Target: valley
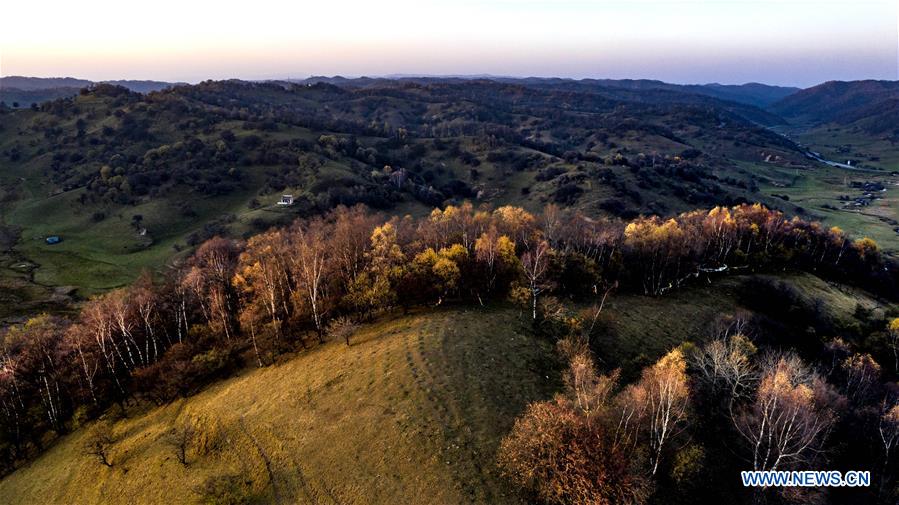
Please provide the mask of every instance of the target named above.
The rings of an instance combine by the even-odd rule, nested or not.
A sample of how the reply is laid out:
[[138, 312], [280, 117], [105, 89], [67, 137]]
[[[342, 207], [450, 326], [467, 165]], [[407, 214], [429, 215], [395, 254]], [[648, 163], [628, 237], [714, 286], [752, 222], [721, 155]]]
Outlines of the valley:
[[[312, 78], [301, 81], [211, 81], [142, 91], [98, 82], [29, 107], [0, 107], [0, 502], [13, 504], [148, 503], [258, 504], [269, 503], [538, 503], [577, 504], [778, 503], [888, 500], [899, 492], [888, 453], [884, 466], [875, 430], [899, 430], [893, 419], [899, 327], [899, 172], [896, 131], [869, 116], [892, 102], [892, 85], [883, 83], [825, 84], [803, 90], [773, 86], [672, 85], [658, 81], [514, 78]], [[780, 468], [752, 451], [784, 451], [756, 436], [769, 428], [765, 400], [770, 398], [803, 422], [802, 444], [783, 467], [871, 468], [878, 490], [748, 491], [733, 477], [746, 468]]]

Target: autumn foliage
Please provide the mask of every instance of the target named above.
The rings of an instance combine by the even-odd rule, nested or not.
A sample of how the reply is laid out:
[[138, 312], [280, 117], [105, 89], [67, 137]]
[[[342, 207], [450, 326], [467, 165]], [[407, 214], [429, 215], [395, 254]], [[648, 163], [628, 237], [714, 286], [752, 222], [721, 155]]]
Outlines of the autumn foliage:
[[[265, 367], [280, 353], [321, 342], [331, 334], [351, 345], [349, 333], [338, 331], [392, 309], [513, 299], [539, 331], [548, 331], [546, 322], [561, 314], [559, 298], [598, 298], [612, 287], [659, 297], [687, 283], [739, 271], [792, 268], [813, 270], [820, 276], [851, 283], [892, 298], [897, 292], [899, 267], [868, 240], [852, 241], [842, 231], [787, 217], [757, 204], [692, 212], [669, 218], [641, 217], [631, 222], [597, 218], [551, 206], [538, 216], [511, 205], [494, 209], [465, 204], [435, 210], [423, 218], [379, 216], [361, 207], [340, 207], [327, 214], [263, 232], [244, 241], [216, 237], [200, 245], [193, 254], [161, 279], [145, 275], [132, 285], [88, 299], [73, 318], [42, 316], [0, 332], [0, 455], [5, 470], [41, 448], [46, 433], [61, 433], [71, 428], [73, 416], [90, 418], [111, 405], [141, 398], [163, 403], [187, 394], [247, 363]], [[644, 446], [651, 474], [664, 462], [671, 440], [680, 436], [689, 415], [684, 356], [673, 353], [646, 371], [639, 381], [601, 402], [593, 391], [572, 403], [556, 403], [535, 409], [529, 425], [568, 426], [546, 444], [574, 443], [581, 458], [620, 478], [623, 471], [606, 453], [596, 454], [577, 444], [587, 435], [614, 453]], [[621, 489], [605, 494], [613, 501], [637, 490], [639, 482], [624, 480]], [[571, 476], [578, 489], [593, 489], [595, 476]], [[610, 430], [605, 415], [612, 411], [629, 430]], [[798, 383], [786, 392], [797, 401], [805, 396]], [[745, 416], [746, 429], [757, 415], [748, 410]], [[594, 423], [593, 407], [602, 412]], [[527, 450], [514, 460], [526, 461]], [[560, 491], [546, 491], [548, 500]]]

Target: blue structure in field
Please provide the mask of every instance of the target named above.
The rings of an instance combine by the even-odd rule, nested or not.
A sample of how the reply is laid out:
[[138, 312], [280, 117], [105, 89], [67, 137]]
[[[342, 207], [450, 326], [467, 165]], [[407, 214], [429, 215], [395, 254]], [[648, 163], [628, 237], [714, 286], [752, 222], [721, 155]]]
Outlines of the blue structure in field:
[[61, 237], [57, 236], [53, 235], [55, 236], [50, 236], [46, 238], [46, 243], [49, 244], [56, 244], [60, 242], [61, 242]]

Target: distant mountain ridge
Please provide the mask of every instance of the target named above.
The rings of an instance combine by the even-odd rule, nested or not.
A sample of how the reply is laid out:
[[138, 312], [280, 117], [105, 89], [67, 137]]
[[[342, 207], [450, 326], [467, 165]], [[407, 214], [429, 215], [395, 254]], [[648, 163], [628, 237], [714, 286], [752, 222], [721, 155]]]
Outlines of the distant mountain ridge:
[[[530, 77], [509, 77], [486, 74], [470, 75], [416, 75], [396, 74], [376, 77], [312, 76], [305, 79], [289, 79], [283, 82], [298, 84], [326, 83], [343, 87], [360, 88], [383, 85], [392, 82], [412, 82], [420, 84], [487, 80], [505, 83], [551, 88], [560, 87], [592, 87], [636, 91], [663, 91], [704, 96], [763, 109], [797, 92], [801, 88], [774, 86], [758, 83], [749, 83], [740, 85], [704, 84], [674, 84], [648, 79], [577, 79]], [[23, 106], [73, 95], [80, 89], [100, 81], [121, 86], [143, 94], [187, 83], [146, 80], [121, 80], [93, 81], [68, 77], [43, 78], [20, 76], [0, 77], [0, 99], [8, 104], [18, 102]], [[761, 118], [757, 112], [753, 119], [763, 123], [772, 123], [772, 118]]]
[[738, 85], [725, 85], [716, 83], [706, 84], [672, 84], [657, 80], [637, 79], [624, 79], [620, 80], [606, 79], [585, 79], [573, 82], [598, 85], [606, 87], [636, 90], [664, 90], [690, 93], [709, 96], [728, 101], [759, 107], [765, 107], [801, 90], [801, 88], [776, 86], [757, 83], [749, 83]]
[[[370, 77], [314, 76], [303, 79], [266, 81], [285, 85], [302, 85], [325, 84], [349, 90], [420, 85], [424, 86], [484, 82], [491, 82], [559, 92], [590, 93], [607, 99], [652, 104], [668, 104], [675, 103], [722, 108], [763, 126], [775, 126], [789, 123], [818, 125], [832, 123], [851, 126], [869, 133], [899, 136], [899, 81], [830, 81], [807, 89], [754, 83], [735, 85], [717, 84], [675, 84], [649, 79], [584, 79], [500, 76], [487, 74], [469, 75], [396, 75]], [[81, 89], [97, 82], [68, 77], [43, 78], [19, 76], [0, 77], [0, 100], [8, 105], [16, 104], [20, 107], [75, 95]], [[148, 93], [186, 84], [149, 80], [112, 80], [103, 82], [120, 86], [139, 93]]]
[[19, 76], [8, 76], [4, 77], [0, 77], [0, 89], [13, 88], [24, 91], [31, 91], [48, 89], [53, 88], [82, 88], [91, 85], [92, 81], [67, 77], [43, 78]]
[[127, 80], [93, 81], [68, 77], [41, 78], [37, 77], [15, 76], [0, 77], [0, 100], [8, 105], [18, 103], [20, 107], [26, 107], [34, 103], [38, 103], [76, 95], [81, 89], [101, 82], [121, 86], [135, 92], [144, 93], [162, 90], [187, 83], [177, 83], [149, 80]]
[[894, 136], [899, 136], [899, 81], [865, 80], [863, 81], [830, 81], [795, 93], [771, 105], [768, 110], [791, 121], [818, 124], [832, 123], [856, 127], [869, 133], [881, 134], [888, 133]]
[[637, 91], [658, 90], [709, 96], [714, 98], [762, 108], [766, 107], [801, 90], [801, 88], [777, 86], [758, 83], [749, 83], [737, 85], [725, 85], [716, 83], [704, 84], [672, 84], [657, 80], [643, 79], [577, 79], [545, 77], [518, 77], [496, 76], [487, 74], [434, 76], [428, 75], [406, 75], [399, 74], [379, 77], [361, 77], [351, 78], [340, 76], [312, 76], [306, 79], [288, 81], [294, 83], [304, 83], [308, 84], [322, 82], [339, 86], [356, 87], [366, 87], [390, 81], [401, 81], [425, 84], [432, 82], [453, 82], [477, 80], [486, 80], [512, 84], [547, 87], [566, 86], [579, 87], [592, 86]]

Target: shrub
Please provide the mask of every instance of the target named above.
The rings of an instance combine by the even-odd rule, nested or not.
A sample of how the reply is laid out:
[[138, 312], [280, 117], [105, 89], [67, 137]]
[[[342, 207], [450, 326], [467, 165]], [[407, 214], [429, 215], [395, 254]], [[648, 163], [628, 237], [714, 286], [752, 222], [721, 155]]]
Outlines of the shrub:
[[701, 472], [705, 455], [703, 448], [697, 444], [691, 443], [676, 452], [670, 473], [672, 480], [680, 486], [684, 486], [693, 482]]
[[327, 331], [328, 336], [335, 339], [344, 340], [348, 347], [350, 344], [350, 337], [356, 330], [358, 326], [351, 318], [344, 316], [334, 319], [329, 325]]
[[623, 503], [641, 503], [645, 483], [631, 472], [628, 459], [610, 439], [600, 423], [593, 423], [561, 401], [533, 403], [523, 417], [517, 420], [510, 435], [502, 441], [499, 454], [499, 464], [505, 475], [520, 485], [532, 490], [545, 502], [557, 504], [600, 505]]
[[198, 342], [195, 347], [183, 343], [173, 345], [158, 362], [146, 367], [138, 369], [133, 373], [136, 392], [148, 399], [160, 405], [171, 401], [180, 396], [185, 397], [191, 394], [204, 385], [215, 379], [226, 375], [235, 369], [238, 363], [236, 349], [229, 347], [216, 347], [197, 353], [203, 347]]
[[111, 425], [104, 421], [100, 421], [93, 426], [89, 432], [83, 444], [83, 450], [86, 455], [93, 456], [102, 464], [108, 467], [113, 467], [110, 454], [111, 448], [114, 442]]
[[251, 502], [252, 495], [251, 486], [252, 482], [236, 474], [226, 474], [214, 476], [207, 478], [201, 486], [195, 490], [200, 497], [200, 503], [207, 505], [245, 505]]
[[188, 422], [184, 422], [172, 428], [165, 438], [165, 442], [172, 450], [179, 462], [184, 466], [188, 466], [188, 453], [197, 434], [192, 423]]

